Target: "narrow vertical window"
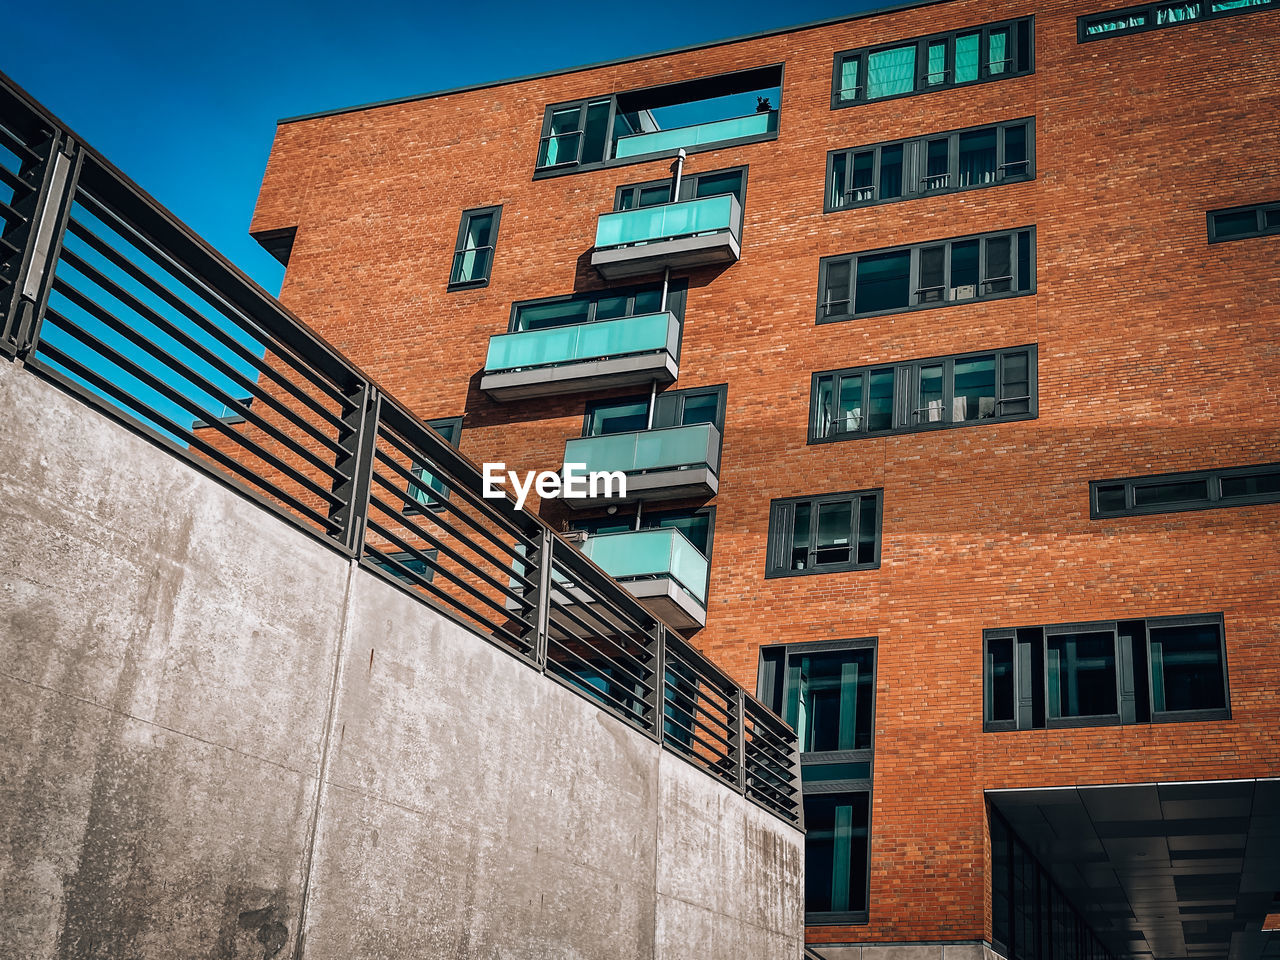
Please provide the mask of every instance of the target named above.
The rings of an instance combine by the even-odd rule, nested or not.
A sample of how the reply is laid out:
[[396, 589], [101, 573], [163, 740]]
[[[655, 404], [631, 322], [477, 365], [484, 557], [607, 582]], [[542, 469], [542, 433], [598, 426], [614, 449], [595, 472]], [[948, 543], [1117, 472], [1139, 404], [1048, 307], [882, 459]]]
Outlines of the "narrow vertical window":
[[490, 279], [501, 213], [501, 205], [463, 211], [448, 285], [452, 289], [487, 285]]

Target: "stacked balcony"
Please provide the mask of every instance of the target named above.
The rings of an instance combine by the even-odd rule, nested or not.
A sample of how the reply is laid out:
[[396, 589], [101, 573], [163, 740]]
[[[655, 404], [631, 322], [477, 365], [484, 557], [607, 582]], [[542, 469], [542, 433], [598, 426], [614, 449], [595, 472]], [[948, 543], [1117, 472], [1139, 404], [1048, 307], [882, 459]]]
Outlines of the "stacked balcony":
[[611, 576], [618, 580], [652, 612], [679, 629], [697, 629], [706, 623], [706, 591], [708, 579], [708, 560], [678, 529], [668, 528], [595, 535], [581, 547], [583, 553]]
[[505, 401], [651, 383], [666, 384], [676, 380], [680, 325], [673, 313], [665, 312], [504, 334], [491, 337], [480, 388], [496, 400]]
[[727, 146], [746, 141], [753, 141], [763, 136], [776, 133], [778, 128], [778, 110], [756, 112], [750, 115], [706, 122], [698, 124], [635, 133], [617, 138], [614, 150], [615, 159], [634, 158], [653, 154], [668, 155], [681, 148], [691, 149], [711, 146]]
[[736, 262], [740, 258], [742, 206], [732, 193], [714, 196], [678, 201], [603, 214], [598, 220], [592, 264], [605, 279], [614, 280], [656, 273], [668, 268], [679, 269]]
[[720, 449], [720, 434], [712, 423], [695, 424], [572, 439], [566, 442], [564, 463], [585, 464], [586, 472], [619, 471], [626, 475], [627, 497], [622, 500], [600, 496], [565, 500], [567, 505], [575, 509], [587, 509], [626, 502], [679, 499], [707, 498], [717, 493]]

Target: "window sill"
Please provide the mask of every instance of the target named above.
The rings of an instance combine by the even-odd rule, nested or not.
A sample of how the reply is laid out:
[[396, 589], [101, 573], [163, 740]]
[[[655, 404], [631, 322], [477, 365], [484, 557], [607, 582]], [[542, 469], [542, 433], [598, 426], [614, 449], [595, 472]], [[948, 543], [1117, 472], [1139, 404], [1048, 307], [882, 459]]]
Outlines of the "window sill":
[[491, 279], [487, 277], [482, 280], [478, 280], [459, 282], [447, 284], [446, 291], [452, 292], [483, 288], [488, 286]]
[[863, 439], [872, 439], [915, 434], [927, 434], [952, 429], [991, 425], [1034, 420], [1038, 418], [1038, 410], [1033, 412], [957, 422], [895, 428], [870, 432], [850, 432], [827, 437], [815, 437], [810, 435], [807, 441], [807, 445], [819, 445]]
[[1034, 281], [1031, 288], [1025, 291], [1018, 291], [982, 296], [961, 300], [933, 302], [870, 312], [826, 317], [818, 316], [815, 325], [821, 325], [867, 319], [933, 309], [942, 309], [1031, 296], [1037, 293]]
[[853, 572], [879, 569], [881, 564], [879, 559], [873, 563], [833, 565], [801, 570], [782, 570], [766, 571], [765, 579], [777, 579], [818, 575]]
[[869, 923], [869, 911], [858, 911], [821, 913], [805, 913], [804, 921], [806, 926], [841, 925], [865, 925]]
[[1006, 185], [1030, 182], [1035, 180], [1034, 172], [1029, 175], [1005, 178], [993, 183], [941, 189], [903, 196], [852, 203], [837, 207], [824, 205], [824, 214], [841, 213], [849, 211], [911, 201], [976, 191]]
[[841, 100], [832, 95], [831, 104], [832, 110], [871, 105], [912, 97], [966, 88], [988, 83], [1034, 75], [1034, 68], [1026, 71], [1004, 73], [963, 82], [933, 85], [926, 89], [915, 90], [871, 99]]

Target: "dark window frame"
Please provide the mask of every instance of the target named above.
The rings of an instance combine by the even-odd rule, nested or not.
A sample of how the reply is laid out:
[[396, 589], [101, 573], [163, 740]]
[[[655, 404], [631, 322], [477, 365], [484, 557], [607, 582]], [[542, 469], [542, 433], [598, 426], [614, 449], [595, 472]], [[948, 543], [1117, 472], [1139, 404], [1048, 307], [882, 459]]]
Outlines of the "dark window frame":
[[[1167, 23], [1158, 23], [1157, 10], [1186, 5], [1166, 0], [1166, 2], [1151, 3], [1084, 15], [1077, 18], [1077, 43], [1084, 43], [1189, 24], [1193, 24], [1276, 8], [1280, 4], [1280, 0], [1270, 0], [1264, 3], [1236, 9], [1217, 11], [1212, 10], [1212, 0], [1200, 0], [1201, 10], [1198, 16]], [[1131, 17], [1143, 14], [1146, 20], [1142, 23], [1114, 30], [1091, 34], [1087, 32], [1090, 25], [1095, 22]]]
[[[1005, 229], [826, 256], [820, 259], [816, 315], [816, 324], [837, 323], [857, 319], [892, 315], [914, 311], [961, 306], [974, 303], [1031, 296], [1037, 292], [1037, 238], [1034, 224]], [[862, 312], [856, 311], [857, 261], [861, 258], [908, 251], [910, 255], [908, 279], [912, 297], [919, 297], [923, 291], [954, 289], [949, 281], [952, 267], [952, 249], [955, 244], [972, 240], [980, 240], [978, 265], [979, 279], [972, 297], [919, 301], [886, 309]], [[824, 296], [829, 272], [832, 265], [849, 264], [848, 298], [828, 302], [854, 304], [855, 311], [824, 315]], [[944, 266], [944, 284], [940, 287], [924, 287], [921, 282], [920, 254], [923, 249], [945, 245]], [[982, 277], [987, 267], [988, 241], [1004, 237], [1010, 238], [1010, 268], [1013, 272], [1009, 278]], [[1019, 274], [1018, 236], [1024, 233], [1029, 234], [1029, 274], [1025, 290], [1017, 288], [1022, 279]], [[1012, 290], [984, 294], [979, 292], [982, 287], [1008, 278]]]
[[[1093, 481], [1089, 482], [1090, 519], [1107, 519], [1168, 513], [1188, 512], [1280, 502], [1280, 494], [1263, 493], [1236, 497], [1222, 497], [1221, 488], [1223, 479], [1269, 475], [1280, 472], [1280, 463], [1248, 465]], [[1205, 480], [1208, 495], [1207, 499], [1168, 504], [1155, 504], [1148, 506], [1135, 506], [1135, 490], [1141, 486]], [[1124, 486], [1126, 507], [1122, 510], [1103, 510], [1099, 505], [1101, 488]]]
[[787, 698], [786, 681], [788, 661], [793, 654], [798, 655], [868, 649], [872, 651], [871, 713], [870, 746], [864, 749], [802, 752], [800, 756], [801, 767], [852, 762], [867, 762], [868, 770], [866, 778], [824, 780], [806, 787], [801, 775], [802, 796], [840, 796], [864, 792], [868, 797], [866, 884], [868, 909], [853, 911], [805, 912], [805, 926], [863, 924], [869, 923], [871, 856], [871, 842], [874, 812], [872, 797], [876, 735], [877, 682], [880, 666], [878, 636], [857, 638], [762, 645], [758, 648], [757, 698], [772, 708], [780, 716], [784, 716]]
[[[876, 569], [881, 566], [883, 523], [883, 488], [870, 488], [854, 491], [773, 499], [770, 503], [766, 551], [766, 579], [834, 574]], [[816, 552], [816, 541], [818, 530], [818, 508], [823, 505], [846, 501], [852, 504], [852, 514], [850, 543], [851, 561], [847, 563], [822, 565], [811, 563], [802, 570], [790, 569], [790, 557], [793, 547], [790, 540], [795, 506], [809, 503], [811, 510], [810, 533], [807, 553], [811, 556]], [[875, 516], [874, 561], [867, 563], [857, 563], [862, 499], [869, 496], [875, 499]]]
[[[451, 291], [486, 288], [490, 283], [496, 259], [496, 250], [499, 234], [501, 216], [503, 204], [487, 206], [462, 210], [454, 251], [450, 261], [449, 280], [446, 289]], [[453, 280], [458, 258], [472, 249], [485, 249], [484, 247], [472, 248], [463, 247], [473, 217], [493, 215], [492, 242], [486, 247], [489, 251], [489, 263], [482, 278], [457, 281]]]
[[[424, 499], [413, 495], [417, 485], [411, 482], [407, 491], [410, 498], [404, 501], [403, 511], [405, 515], [414, 515], [438, 512], [444, 509], [443, 503], [449, 500], [451, 491], [447, 486], [442, 491], [429, 482], [422, 485], [434, 491], [434, 498]], [[425, 425], [438, 433], [455, 449], [459, 449], [464, 417], [460, 415], [455, 417], [437, 418], [423, 421]], [[410, 464], [410, 473], [417, 480], [421, 480], [424, 475], [429, 474], [427, 468], [419, 464]]]
[[[1038, 418], [1038, 344], [1027, 344], [950, 355], [814, 372], [811, 379], [807, 444], [820, 444], [912, 433], [924, 433], [955, 428], [1030, 420]], [[912, 406], [918, 393], [920, 369], [927, 366], [941, 364], [943, 368], [943, 411], [948, 409], [947, 399], [954, 396], [954, 365], [956, 361], [992, 356], [995, 363], [995, 407], [998, 412], [1003, 404], [1025, 399], [1017, 396], [1004, 397], [1004, 357], [1023, 352], [1027, 353], [1028, 411], [962, 421], [908, 422], [908, 418], [920, 411]], [[833, 394], [838, 397], [842, 377], [862, 376], [863, 410], [869, 408], [870, 374], [886, 370], [894, 371], [892, 427], [882, 430], [833, 431], [831, 435], [819, 436], [815, 428], [819, 419], [819, 379], [833, 376]]]
[[[1280, 234], [1280, 200], [1206, 211], [1208, 244], [1250, 239]], [[1240, 213], [1253, 212], [1255, 216], [1256, 228], [1249, 232], [1219, 236], [1215, 216]], [[1268, 226], [1266, 221], [1268, 213], [1275, 213], [1276, 224]]]
[[[673, 95], [677, 98], [663, 105], [674, 105], [684, 102], [696, 102], [699, 98], [682, 100], [678, 91], [691, 91], [703, 87], [713, 90], [742, 86], [742, 93], [764, 88], [764, 84], [748, 85], [757, 80], [764, 81], [771, 71], [776, 71], [776, 87], [785, 90], [785, 62], [779, 62], [663, 84], [634, 88], [613, 93], [572, 99], [546, 105], [540, 127], [533, 179], [536, 180], [674, 157], [674, 150], [665, 150], [621, 158], [605, 156], [601, 161], [586, 161], [577, 160], [546, 166], [538, 166], [543, 141], [550, 137], [553, 115], [576, 106], [580, 108], [577, 158], [581, 156], [587, 106], [605, 101], [609, 103], [606, 125], [605, 154], [612, 153], [614, 145], [614, 128], [620, 99], [626, 101], [638, 98], [653, 98], [659, 102]], [[715, 141], [699, 145], [687, 145], [683, 148], [687, 155], [777, 140], [781, 124], [781, 94], [778, 102], [769, 112], [773, 114], [772, 130], [762, 134]], [[640, 109], [661, 109], [660, 106]]]
[[[682, 175], [678, 201], [685, 201], [695, 199], [696, 185], [701, 179], [741, 172], [742, 195], [739, 199], [744, 210], [748, 184], [749, 163], [711, 170], [693, 172]], [[670, 187], [674, 178], [669, 178], [619, 185], [615, 190], [613, 212], [622, 212], [623, 197], [630, 193], [638, 195], [641, 191], [663, 186]]]
[[[506, 333], [522, 332], [519, 326], [519, 313], [522, 308], [556, 303], [589, 302], [587, 318], [580, 323], [608, 322], [609, 318], [597, 321], [595, 314], [599, 300], [620, 297], [634, 298], [639, 293], [648, 292], [660, 287], [660, 283], [649, 282], [616, 287], [610, 287], [575, 293], [516, 301], [512, 303]], [[672, 279], [669, 284], [667, 308], [675, 317], [682, 329], [687, 298], [688, 283], [687, 279]], [[625, 314], [623, 318], [638, 315], [633, 312]]]
[[[1071, 623], [984, 629], [982, 649], [983, 695], [983, 732], [994, 732], [1226, 720], [1232, 718], [1228, 659], [1224, 615], [1219, 612]], [[1152, 630], [1184, 626], [1214, 626], [1217, 630], [1224, 706], [1174, 711], [1156, 711], [1153, 698], [1151, 643]], [[1078, 717], [1049, 717], [1047, 706], [1048, 668], [1045, 652], [1051, 636], [1078, 633], [1111, 633], [1114, 639], [1116, 713]], [[1013, 708], [1013, 718], [993, 719], [994, 685], [992, 679], [992, 642], [1009, 643]]]
[[[998, 21], [839, 51], [834, 55], [830, 93], [830, 104], [832, 110], [887, 101], [939, 91], [967, 87], [983, 83], [1031, 75], [1035, 73], [1035, 16]], [[911, 46], [916, 46], [915, 72], [911, 91], [870, 99], [865, 97], [867, 65], [871, 54]], [[944, 72], [954, 76], [956, 37], [980, 32], [977, 79], [958, 82], [952, 80], [921, 86], [927, 76], [929, 44], [943, 42], [947, 43]], [[1012, 66], [1017, 67], [1018, 28], [1023, 22], [1028, 26], [1027, 63], [1023, 68], [995, 74], [989, 73], [989, 37], [992, 31], [1010, 27], [1010, 59], [1015, 61]], [[842, 98], [841, 77], [844, 62], [855, 57], [859, 58], [859, 84], [852, 89], [862, 91], [862, 95], [849, 99]]]
[[[1007, 184], [1028, 182], [1035, 179], [1035, 117], [1024, 117], [1010, 120], [932, 133], [909, 138], [886, 141], [829, 151], [827, 155], [824, 195], [824, 214], [988, 188]], [[836, 207], [831, 201], [835, 193], [834, 168], [837, 157], [845, 157], [845, 181], [852, 177], [854, 155], [874, 151], [871, 187], [844, 187], [840, 192], [845, 195], [857, 190], [870, 190], [879, 193], [880, 167], [883, 149], [897, 146], [903, 149], [904, 190], [898, 197], [853, 200]], [[997, 179], [994, 183], [958, 186], [958, 169], [959, 139], [961, 135], [980, 132], [994, 128], [997, 139]], [[927, 178], [927, 144], [945, 137], [949, 138], [948, 175], [955, 174], [957, 185], [925, 190], [919, 187]], [[1024, 173], [1010, 175], [1002, 170], [1009, 165], [1004, 160], [1007, 129], [1021, 126], [1026, 130], [1027, 160], [1012, 165], [1023, 167]]]
[[[657, 394], [654, 402], [661, 403], [664, 398], [674, 400], [678, 406], [677, 417], [682, 415], [684, 403], [689, 397], [715, 394], [717, 398], [714, 425], [719, 432], [723, 434], [727, 405], [727, 382], [703, 387], [687, 387], [676, 390], [667, 390]], [[633, 402], [650, 402], [650, 394], [633, 394], [588, 401], [585, 407], [581, 431], [581, 438], [592, 436], [589, 432], [593, 414], [598, 409], [612, 405]], [[655, 409], [655, 425], [652, 429], [659, 429], [674, 425], [668, 424], [657, 426]]]

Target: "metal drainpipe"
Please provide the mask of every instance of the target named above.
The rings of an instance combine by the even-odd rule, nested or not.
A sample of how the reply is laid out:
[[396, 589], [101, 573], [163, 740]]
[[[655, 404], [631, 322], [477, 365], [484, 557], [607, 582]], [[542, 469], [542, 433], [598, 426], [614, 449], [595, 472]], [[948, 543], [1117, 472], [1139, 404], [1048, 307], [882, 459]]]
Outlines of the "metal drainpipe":
[[673, 180], [670, 201], [674, 202], [679, 199], [679, 191], [681, 182], [684, 163], [687, 155], [685, 149], [681, 148], [677, 152], [676, 158], [672, 166], [673, 174]]
[[[660, 304], [660, 312], [666, 312], [668, 300], [670, 269], [668, 265], [664, 270]], [[656, 394], [657, 380], [651, 382], [651, 394], [649, 402], [646, 430], [653, 428], [654, 411], [656, 400]]]
[[641, 528], [642, 501], [637, 501], [637, 507], [635, 519], [635, 525], [634, 529], [638, 532]]

